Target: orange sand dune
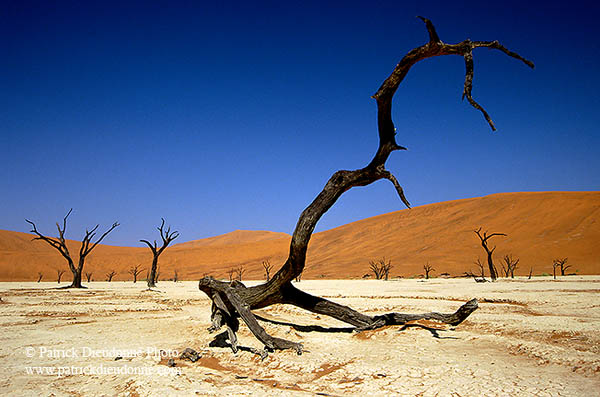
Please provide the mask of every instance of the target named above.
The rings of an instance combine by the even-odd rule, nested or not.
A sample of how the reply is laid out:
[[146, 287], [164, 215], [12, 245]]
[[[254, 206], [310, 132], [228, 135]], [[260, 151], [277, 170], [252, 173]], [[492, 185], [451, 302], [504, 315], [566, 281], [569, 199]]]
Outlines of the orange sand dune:
[[[473, 230], [480, 227], [485, 231], [506, 233], [508, 237], [494, 237], [490, 242], [497, 247], [495, 257], [499, 269], [502, 256], [509, 253], [521, 259], [516, 274], [528, 274], [531, 267], [535, 274], [552, 273], [552, 259], [566, 256], [572, 267], [567, 271], [582, 274], [600, 274], [600, 192], [538, 192], [532, 193], [507, 193], [432, 204], [373, 217], [315, 234], [309, 248], [304, 278], [356, 278], [368, 273], [369, 261], [384, 256], [394, 264], [390, 275], [407, 277], [423, 273], [423, 264], [430, 263], [435, 269], [434, 274], [447, 273], [457, 275], [476, 267], [473, 263], [478, 257], [485, 261], [485, 255]], [[261, 262], [268, 258], [277, 269], [286, 260], [290, 237], [284, 233], [239, 230], [220, 236], [173, 245], [160, 258], [160, 279], [170, 279], [176, 268], [181, 279], [196, 279], [208, 274], [224, 278], [230, 268], [244, 265], [244, 279], [259, 279], [263, 277]], [[56, 251], [39, 241], [32, 242], [29, 234], [0, 230], [0, 281], [34, 280], [41, 271], [45, 280], [56, 279], [56, 269], [66, 269], [66, 262]], [[119, 280], [132, 278], [126, 271], [133, 265], [142, 264], [146, 269], [152, 258], [147, 248], [99, 246], [89, 257], [84, 271], [92, 271], [94, 280], [103, 280], [108, 271], [115, 270]], [[79, 243], [71, 242], [75, 254]], [[71, 279], [68, 270], [65, 279]]]

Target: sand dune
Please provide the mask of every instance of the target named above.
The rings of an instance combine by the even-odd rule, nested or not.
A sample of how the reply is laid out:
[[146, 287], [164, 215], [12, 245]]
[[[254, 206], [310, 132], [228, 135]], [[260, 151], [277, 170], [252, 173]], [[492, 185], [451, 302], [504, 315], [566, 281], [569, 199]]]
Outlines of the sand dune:
[[[553, 258], [569, 257], [570, 271], [580, 274], [600, 274], [600, 192], [536, 192], [532, 193], [505, 193], [476, 198], [444, 202], [403, 210], [366, 219], [316, 234], [311, 238], [304, 278], [356, 278], [368, 273], [368, 261], [385, 256], [393, 262], [392, 276], [410, 277], [422, 273], [424, 264], [429, 262], [435, 269], [434, 274], [447, 273], [456, 275], [475, 268], [473, 262], [478, 258], [484, 259], [484, 252], [472, 230], [479, 227], [492, 232], [503, 232], [509, 236], [493, 238], [492, 244], [498, 246], [495, 255], [497, 263], [507, 253], [521, 259], [516, 274], [527, 274], [532, 267], [534, 274], [551, 273]], [[283, 233], [238, 230], [224, 235], [173, 245], [161, 257], [161, 279], [171, 278], [175, 268], [183, 279], [198, 279], [206, 273], [223, 278], [231, 267], [241, 265], [246, 268], [245, 279], [262, 279], [261, 260], [269, 259], [278, 268], [287, 256], [290, 236]], [[0, 281], [35, 280], [38, 272], [44, 273], [45, 280], [54, 279], [57, 268], [67, 268], [61, 256], [42, 242], [31, 242], [31, 235], [24, 233], [0, 231]], [[115, 279], [128, 279], [127, 269], [134, 264], [148, 264], [151, 259], [148, 248], [98, 246], [86, 263], [86, 270], [94, 273], [93, 279], [102, 280], [107, 271], [115, 269], [118, 273]], [[72, 242], [75, 253], [78, 242]]]

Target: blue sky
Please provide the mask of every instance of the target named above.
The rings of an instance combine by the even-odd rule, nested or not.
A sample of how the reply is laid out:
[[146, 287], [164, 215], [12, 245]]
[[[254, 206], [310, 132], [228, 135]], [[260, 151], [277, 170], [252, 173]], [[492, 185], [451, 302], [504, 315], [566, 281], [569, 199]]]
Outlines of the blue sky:
[[[395, 96], [393, 119], [398, 130], [398, 143], [410, 150], [394, 153], [386, 165], [398, 178], [413, 206], [508, 191], [600, 190], [599, 122], [599, 6], [594, 2], [433, 2], [231, 2], [96, 2], [64, 1], [50, 2], [4, 1], [0, 13], [0, 176], [2, 183], [0, 230], [29, 231], [24, 217], [36, 221], [40, 230], [52, 235], [55, 223], [73, 206], [67, 237], [80, 240], [85, 228], [100, 223], [102, 230], [117, 219], [122, 225], [105, 240], [107, 244], [137, 246], [140, 238], [155, 238], [161, 216], [181, 233], [180, 242], [244, 229], [292, 232], [299, 215], [337, 169], [357, 169], [367, 164], [377, 148], [376, 107], [371, 96], [406, 52], [426, 42], [427, 34], [417, 14], [432, 19], [443, 41], [496, 40], [536, 63], [535, 71], [501, 53], [481, 48], [475, 52], [474, 98], [488, 110], [499, 131], [493, 134], [481, 114], [461, 100], [465, 61], [454, 56], [429, 59], [414, 66]], [[347, 192], [319, 223], [318, 231], [403, 208], [390, 182], [383, 181]]]

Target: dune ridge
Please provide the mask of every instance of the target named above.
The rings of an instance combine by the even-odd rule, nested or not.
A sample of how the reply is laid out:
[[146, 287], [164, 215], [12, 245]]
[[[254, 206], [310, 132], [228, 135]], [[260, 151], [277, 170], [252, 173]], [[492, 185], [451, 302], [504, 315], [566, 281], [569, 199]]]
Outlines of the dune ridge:
[[[477, 268], [473, 263], [477, 258], [486, 259], [473, 230], [480, 227], [491, 232], [507, 233], [507, 237], [496, 237], [491, 241], [497, 248], [494, 256], [499, 268], [502, 256], [508, 253], [521, 259], [516, 274], [527, 275], [532, 267], [534, 274], [552, 273], [552, 259], [567, 256], [572, 267], [568, 271], [580, 274], [600, 274], [600, 192], [521, 192], [495, 194], [481, 197], [442, 202], [389, 213], [357, 221], [329, 230], [314, 234], [309, 247], [304, 278], [358, 278], [369, 273], [369, 260], [384, 257], [392, 261], [391, 276], [409, 277], [423, 273], [423, 264], [430, 263], [434, 268], [433, 276], [443, 273], [458, 275]], [[173, 245], [161, 257], [160, 279], [170, 279], [176, 268], [180, 279], [197, 279], [205, 275], [225, 278], [229, 269], [241, 265], [245, 267], [244, 279], [261, 279], [263, 275], [261, 261], [268, 259], [278, 269], [286, 259], [291, 236], [285, 233], [237, 230], [227, 234]], [[0, 230], [0, 281], [36, 280], [38, 272], [43, 272], [45, 281], [56, 279], [56, 269], [67, 269], [66, 277], [71, 279], [64, 260], [59, 254], [42, 242], [31, 242], [31, 234]], [[126, 270], [137, 263], [146, 268], [152, 260], [148, 248], [99, 245], [89, 257], [84, 270], [93, 273], [92, 280], [104, 280], [106, 272], [114, 270], [118, 273], [114, 280], [131, 279]], [[80, 242], [70, 241], [74, 253]]]

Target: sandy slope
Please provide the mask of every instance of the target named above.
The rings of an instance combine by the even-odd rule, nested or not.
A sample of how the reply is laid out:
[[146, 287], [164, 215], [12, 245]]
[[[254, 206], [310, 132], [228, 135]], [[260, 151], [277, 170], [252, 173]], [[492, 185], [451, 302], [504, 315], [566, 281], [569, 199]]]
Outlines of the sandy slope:
[[[532, 267], [534, 274], [552, 273], [552, 259], [560, 257], [568, 257], [572, 272], [580, 274], [600, 274], [600, 192], [543, 192], [539, 193], [505, 193], [476, 198], [438, 203], [390, 213], [352, 223], [314, 235], [309, 248], [305, 278], [358, 278], [367, 273], [369, 261], [384, 256], [393, 262], [392, 276], [408, 277], [423, 273], [423, 265], [429, 261], [438, 273], [460, 274], [475, 267], [472, 263], [479, 257], [484, 260], [484, 253], [473, 230], [481, 226], [487, 231], [508, 233], [507, 237], [494, 238], [497, 262], [508, 252], [521, 259], [517, 274], [527, 274]], [[267, 258], [278, 267], [287, 257], [290, 236], [283, 233], [248, 231], [236, 231], [221, 236], [179, 244], [168, 249], [161, 258], [161, 278], [170, 278], [176, 268], [181, 278], [196, 279], [208, 274], [224, 277], [229, 269], [240, 264], [246, 268], [246, 278], [260, 278], [263, 274], [260, 262]], [[43, 272], [46, 280], [55, 278], [55, 268], [65, 268], [64, 259], [41, 242], [31, 242], [29, 234], [0, 231], [0, 280], [32, 280], [37, 278], [38, 271]], [[118, 272], [117, 279], [130, 279], [126, 269], [137, 263], [148, 264], [150, 260], [149, 250], [144, 248], [100, 246], [89, 258], [86, 270], [94, 272], [94, 280], [103, 279], [106, 272], [113, 269]]]
[[[593, 396], [600, 390], [600, 309], [597, 303], [600, 278], [587, 276], [557, 281], [546, 279], [502, 281], [495, 283], [478, 284], [465, 279], [420, 281], [330, 280], [301, 281], [297, 287], [372, 314], [388, 312], [454, 311], [463, 301], [475, 297], [480, 300], [480, 308], [464, 323], [453, 329], [432, 325], [432, 329], [416, 326], [406, 328], [392, 327], [360, 333], [305, 332], [288, 325], [263, 324], [269, 333], [303, 343], [306, 350], [302, 357], [287, 351], [270, 354], [264, 361], [246, 350], [233, 355], [229, 349], [208, 346], [214, 335], [208, 334], [210, 308], [208, 299], [198, 292], [195, 282], [159, 283], [160, 292], [143, 292], [143, 285], [128, 282], [92, 283], [89, 290], [53, 290], [50, 283], [0, 283], [0, 351], [4, 376], [0, 381], [0, 394], [10, 396], [84, 396], [107, 395], [133, 396], [194, 395], [324, 395], [478, 396]], [[203, 357], [195, 363], [174, 359], [180, 375], [133, 374], [57, 375], [27, 374], [27, 366], [42, 366], [72, 371], [86, 366], [164, 372], [169, 369], [156, 353], [162, 349], [167, 357], [187, 347], [200, 351]], [[335, 321], [286, 306], [274, 306], [260, 311], [265, 317], [328, 328], [344, 326]], [[239, 334], [241, 346], [261, 347], [243, 325]], [[117, 350], [142, 352], [116, 361]], [[89, 351], [102, 352], [95, 357], [89, 357]], [[58, 351], [51, 358], [45, 349]]]

